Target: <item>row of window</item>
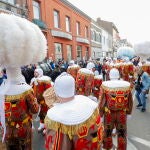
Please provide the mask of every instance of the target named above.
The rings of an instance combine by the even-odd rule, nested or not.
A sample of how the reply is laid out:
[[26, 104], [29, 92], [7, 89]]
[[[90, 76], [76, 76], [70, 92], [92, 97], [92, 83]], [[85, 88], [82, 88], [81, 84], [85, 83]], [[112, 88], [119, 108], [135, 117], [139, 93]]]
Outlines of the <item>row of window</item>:
[[[100, 32], [97, 32], [94, 30], [91, 31], [91, 36], [92, 40], [97, 42], [102, 43], [103, 40], [103, 44], [109, 44], [110, 46], [111, 41], [108, 41], [104, 36], [103, 38]], [[40, 3], [36, 1], [33, 0], [33, 6], [34, 18], [37, 19], [41, 19], [40, 14]], [[61, 28], [60, 23], [60, 14], [58, 10], [54, 10], [53, 12], [54, 20], [54, 27], [57, 28]], [[67, 32], [71, 32], [71, 20], [69, 16], [66, 16], [65, 20], [66, 26], [66, 30]], [[77, 35], [81, 35], [81, 29], [80, 22], [77, 21], [76, 24], [76, 31]], [[85, 38], [88, 38], [89, 36], [89, 31], [88, 26], [85, 26]]]
[[14, 5], [15, 4], [15, 0], [4, 0], [2, 1], [7, 2]]
[[[40, 21], [41, 17], [40, 8], [40, 3], [37, 1], [33, 0], [33, 9], [34, 19], [39, 19]], [[54, 10], [53, 12], [54, 16], [54, 27], [57, 28], [61, 28], [60, 25], [60, 15], [58, 10]], [[93, 41], [100, 42], [100, 43], [102, 42], [102, 38], [101, 33], [95, 32], [97, 31], [92, 30], [91, 33], [91, 37]], [[66, 30], [67, 32], [71, 32], [71, 20], [69, 16], [66, 16], [65, 20], [66, 24]], [[76, 31], [77, 35], [81, 35], [81, 31], [80, 22], [77, 21], [76, 24]], [[89, 31], [88, 26], [85, 26], [85, 37], [88, 38], [89, 36]], [[16, 0], [3, 0], [3, 1], [13, 4], [15, 4]], [[103, 42], [104, 44], [106, 43], [105, 40], [106, 40], [104, 36], [103, 38]], [[109, 45], [109, 42], [108, 43]]]
[[91, 37], [93, 41], [96, 41], [101, 43], [102, 41], [101, 33], [99, 33], [95, 31], [91, 31]]
[[[58, 60], [63, 58], [63, 54], [62, 47], [63, 47], [61, 43], [55, 43], [55, 59]], [[67, 57], [68, 60], [71, 60], [72, 58], [72, 45], [66, 45]], [[77, 60], [81, 60], [82, 58], [82, 46], [78, 45], [77, 48], [77, 52], [76, 50], [77, 54]], [[86, 55], [85, 53], [85, 59], [88, 59], [89, 55], [89, 49], [90, 48], [86, 47], [86, 53], [85, 51]]]
[[[33, 0], [33, 9], [34, 19], [41, 19], [40, 8], [40, 3], [36, 1]], [[53, 12], [54, 22], [54, 27], [57, 28], [61, 28], [60, 23], [60, 14], [58, 10], [54, 10]], [[66, 32], [71, 32], [71, 20], [69, 16], [66, 16], [65, 18], [66, 28]], [[76, 31], [77, 35], [81, 35], [81, 28], [80, 23], [78, 20], [76, 23]], [[89, 37], [88, 26], [85, 26], [85, 37], [87, 38]]]
[[101, 33], [99, 33], [94, 30], [92, 30], [91, 33], [91, 39], [94, 41], [101, 43], [103, 42], [104, 46], [106, 43], [110, 48], [112, 44], [111, 45], [111, 40], [110, 39], [106, 39], [106, 37], [101, 35]]
[[[60, 15], [58, 10], [54, 10], [54, 27], [57, 28], [61, 28], [60, 25]], [[67, 32], [71, 32], [71, 20], [69, 16], [66, 16], [65, 18], [66, 26], [66, 30]], [[77, 35], [81, 35], [81, 30], [80, 23], [78, 20], [76, 23], [76, 31]], [[88, 38], [89, 37], [88, 32], [88, 28], [89, 27], [85, 26], [85, 37]]]
[[32, 5], [33, 3], [33, 11], [34, 19], [39, 19], [40, 20], [41, 19], [40, 12], [40, 3], [36, 1], [33, 0]]
[[[63, 58], [63, 50], [62, 49], [63, 45], [60, 43], [54, 43], [55, 45], [55, 59], [58, 60]], [[66, 47], [67, 57], [69, 61], [72, 59], [72, 45], [66, 45]]]

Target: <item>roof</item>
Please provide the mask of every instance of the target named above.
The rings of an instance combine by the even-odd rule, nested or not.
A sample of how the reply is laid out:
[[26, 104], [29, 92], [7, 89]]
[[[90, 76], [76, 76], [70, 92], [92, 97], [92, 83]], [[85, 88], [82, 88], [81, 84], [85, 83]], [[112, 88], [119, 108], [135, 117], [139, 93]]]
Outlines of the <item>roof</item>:
[[68, 1], [66, 0], [59, 0], [62, 2], [66, 5], [68, 6], [78, 13], [90, 20], [92, 19], [85, 13], [75, 6]]

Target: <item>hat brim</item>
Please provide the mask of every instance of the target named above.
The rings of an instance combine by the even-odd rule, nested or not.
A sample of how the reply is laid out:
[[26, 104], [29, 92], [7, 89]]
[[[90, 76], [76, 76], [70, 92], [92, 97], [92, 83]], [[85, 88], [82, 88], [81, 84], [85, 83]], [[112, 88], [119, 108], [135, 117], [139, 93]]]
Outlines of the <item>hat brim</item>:
[[54, 88], [55, 87], [51, 87], [47, 89], [43, 94], [43, 96], [45, 100], [45, 102], [50, 109], [53, 105], [53, 103], [59, 102], [58, 101], [58, 100], [55, 93]]

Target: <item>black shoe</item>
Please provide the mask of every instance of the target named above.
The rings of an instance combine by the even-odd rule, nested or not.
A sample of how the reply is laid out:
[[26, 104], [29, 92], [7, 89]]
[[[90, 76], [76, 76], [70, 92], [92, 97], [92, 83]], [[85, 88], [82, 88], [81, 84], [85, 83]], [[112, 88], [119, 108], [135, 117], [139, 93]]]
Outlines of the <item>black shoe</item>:
[[141, 112], [145, 112], [146, 110], [147, 109], [143, 108], [142, 107]]
[[139, 104], [135, 107], [138, 108], [142, 106], [142, 104]]

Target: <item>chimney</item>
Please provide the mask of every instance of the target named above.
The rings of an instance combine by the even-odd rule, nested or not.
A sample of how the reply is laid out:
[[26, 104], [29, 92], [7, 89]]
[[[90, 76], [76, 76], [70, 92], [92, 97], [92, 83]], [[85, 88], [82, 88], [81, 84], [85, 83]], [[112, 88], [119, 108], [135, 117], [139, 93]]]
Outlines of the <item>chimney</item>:
[[98, 17], [96, 22], [97, 22], [98, 25], [101, 25], [101, 19], [102, 18]]
[[100, 22], [101, 20], [101, 18], [99, 16], [97, 19], [97, 22]]

